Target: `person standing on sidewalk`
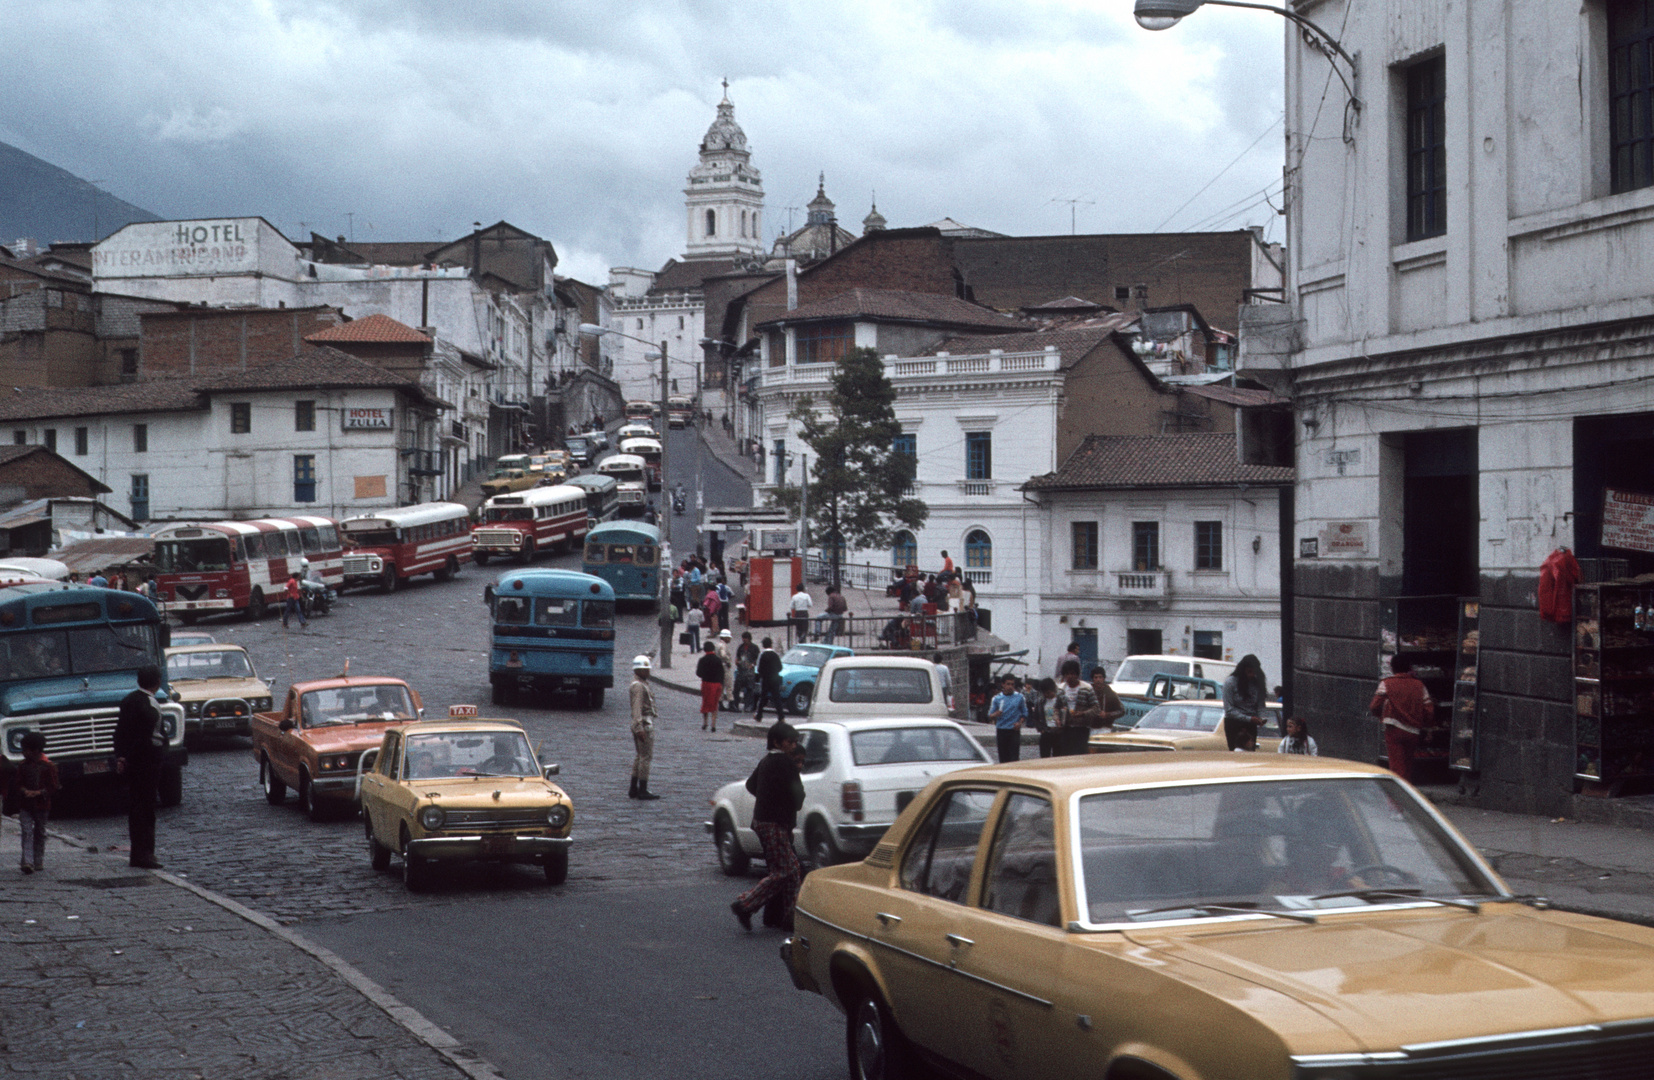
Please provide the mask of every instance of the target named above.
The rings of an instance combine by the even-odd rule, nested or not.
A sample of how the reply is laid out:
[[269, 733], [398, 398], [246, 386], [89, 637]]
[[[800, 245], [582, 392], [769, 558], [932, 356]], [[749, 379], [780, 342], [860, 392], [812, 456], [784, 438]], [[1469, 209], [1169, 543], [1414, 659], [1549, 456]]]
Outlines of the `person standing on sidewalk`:
[[[818, 619], [818, 635], [829, 645], [834, 644], [837, 635], [841, 630], [848, 611], [848, 604], [839, 587], [830, 584], [826, 589], [826, 606], [824, 614]], [[825, 633], [823, 638], [821, 627], [825, 623]]]
[[1433, 700], [1424, 684], [1413, 673], [1410, 659], [1399, 653], [1391, 655], [1390, 666], [1393, 674], [1381, 681], [1369, 706], [1370, 714], [1382, 719], [1389, 770], [1405, 781], [1411, 782], [1413, 775], [1413, 761], [1419, 746], [1422, 730], [1432, 724], [1435, 707]]
[[61, 788], [57, 766], [45, 755], [46, 735], [38, 730], [30, 730], [23, 735], [21, 746], [25, 757], [9, 778], [16, 785], [21, 833], [21, 870], [25, 875], [44, 869], [46, 830], [52, 795]]
[[689, 636], [688, 645], [688, 651], [692, 654], [698, 653], [701, 649], [700, 631], [705, 619], [705, 614], [703, 608], [696, 606], [691, 606], [685, 615], [686, 632]]
[[759, 685], [759, 693], [754, 720], [761, 723], [766, 702], [774, 702], [778, 722], [785, 719], [785, 707], [782, 698], [781, 656], [774, 650], [772, 638], [766, 637], [762, 641], [763, 649], [758, 658], [756, 671]]
[[765, 907], [773, 897], [782, 897], [783, 909], [781, 925], [790, 930], [793, 924], [793, 909], [802, 880], [802, 871], [794, 848], [793, 837], [798, 811], [804, 802], [804, 791], [795, 755], [798, 733], [791, 725], [778, 721], [767, 733], [767, 752], [746, 782], [746, 789], [755, 796], [753, 826], [761, 844], [767, 872], [765, 877], [731, 903], [730, 907], [743, 928], [751, 931], [751, 914]]
[[1012, 763], [1020, 760], [1022, 728], [1027, 716], [1027, 703], [1025, 698], [1016, 688], [1016, 676], [1007, 673], [1001, 679], [1001, 692], [990, 701], [989, 720], [995, 724], [998, 758], [1000, 763]]
[[720, 711], [728, 711], [732, 709], [732, 700], [734, 680], [734, 658], [731, 647], [732, 635], [728, 629], [724, 629], [719, 632], [716, 644], [716, 653], [724, 668], [724, 675], [719, 705]]
[[796, 592], [791, 596], [789, 604], [790, 612], [796, 635], [795, 642], [800, 643], [808, 640], [809, 621], [812, 599], [805, 585], [801, 581]]
[[710, 640], [704, 644], [703, 653], [696, 666], [696, 674], [701, 682], [701, 700], [700, 707], [703, 731], [716, 731], [717, 715], [724, 688], [724, 665], [717, 655], [717, 646]]
[[164, 735], [154, 695], [161, 685], [160, 669], [151, 663], [137, 671], [138, 688], [121, 700], [113, 739], [117, 772], [128, 780], [129, 810], [130, 866], [159, 870], [162, 865], [155, 858], [155, 812]]
[[1053, 701], [1058, 738], [1057, 756], [1073, 756], [1087, 753], [1092, 724], [1101, 718], [1102, 710], [1093, 688], [1080, 680], [1080, 662], [1076, 659], [1066, 661], [1062, 667], [1062, 678]]
[[1092, 669], [1090, 679], [1093, 691], [1098, 700], [1101, 711], [1096, 727], [1113, 731], [1116, 722], [1125, 715], [1125, 708], [1109, 683], [1104, 663], [1099, 662]]
[[758, 697], [756, 668], [760, 657], [760, 648], [753, 642], [751, 631], [743, 631], [740, 644], [735, 651], [736, 680], [734, 690], [735, 699], [733, 703], [739, 711], [752, 706]]
[[1227, 745], [1230, 750], [1256, 751], [1257, 745], [1257, 731], [1265, 722], [1268, 683], [1255, 654], [1245, 654], [1222, 685], [1222, 699], [1224, 707], [1223, 724]]
[[1027, 694], [1029, 719], [1028, 725], [1039, 732], [1039, 757], [1044, 758], [1055, 756], [1058, 752], [1059, 729], [1053, 726], [1052, 714], [1058, 686], [1053, 678], [1045, 677], [1031, 683]]
[[282, 626], [288, 628], [290, 616], [296, 615], [302, 629], [307, 626], [308, 621], [301, 604], [302, 590], [298, 573], [294, 572], [289, 574], [285, 587], [282, 615]]
[[655, 727], [658, 711], [653, 689], [649, 684], [652, 663], [648, 655], [637, 655], [633, 661], [634, 680], [630, 687], [631, 729], [634, 741], [635, 753], [629, 797], [642, 800], [657, 800], [660, 796], [649, 791], [648, 785], [652, 760]]

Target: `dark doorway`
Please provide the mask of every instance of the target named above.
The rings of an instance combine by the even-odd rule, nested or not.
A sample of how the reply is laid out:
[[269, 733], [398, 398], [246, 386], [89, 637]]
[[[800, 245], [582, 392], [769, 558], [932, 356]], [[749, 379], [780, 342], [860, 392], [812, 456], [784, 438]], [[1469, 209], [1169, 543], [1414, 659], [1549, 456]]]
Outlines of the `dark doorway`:
[[1127, 655], [1162, 655], [1162, 630], [1127, 629]]
[[1448, 595], [1470, 596], [1479, 594], [1478, 521], [1476, 429], [1414, 432], [1404, 436], [1403, 555], [1402, 596]]
[[1574, 487], [1573, 498], [1575, 553], [1578, 557], [1626, 559], [1630, 576], [1654, 572], [1654, 553], [1601, 546], [1601, 524], [1604, 488], [1654, 495], [1654, 414], [1634, 414], [1621, 416], [1576, 418], [1574, 426]]

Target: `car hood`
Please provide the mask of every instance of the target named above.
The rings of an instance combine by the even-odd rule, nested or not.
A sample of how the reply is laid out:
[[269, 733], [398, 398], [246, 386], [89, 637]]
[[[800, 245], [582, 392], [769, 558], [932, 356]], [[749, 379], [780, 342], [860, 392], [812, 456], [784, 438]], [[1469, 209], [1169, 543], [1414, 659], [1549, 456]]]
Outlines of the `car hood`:
[[1344, 1029], [1362, 1052], [1390, 1050], [1406, 1045], [1654, 1016], [1654, 930], [1585, 917], [1500, 904], [1484, 906], [1482, 914], [1436, 908], [1331, 917], [1316, 925], [1229, 924], [1222, 929], [1131, 928], [1125, 936], [1160, 955], [1223, 973], [1299, 1001]]
[[567, 800], [567, 796], [558, 785], [537, 777], [459, 777], [406, 780], [407, 788], [423, 798], [437, 799], [446, 809], [471, 808], [475, 809], [542, 805], [550, 801]]
[[74, 676], [63, 676], [10, 685], [0, 691], [0, 710], [7, 716], [54, 712], [75, 709], [114, 707], [136, 687], [133, 674], [128, 672]]
[[171, 684], [176, 699], [184, 701], [206, 700], [225, 697], [260, 698], [271, 696], [269, 687], [260, 680], [253, 678], [232, 679], [227, 678], [207, 680], [183, 679], [173, 680]]
[[813, 678], [819, 674], [820, 668], [808, 665], [783, 664], [780, 670], [780, 677], [785, 682], [791, 682], [802, 676]]
[[347, 725], [300, 729], [297, 733], [301, 739], [315, 749], [318, 754], [354, 752], [378, 747], [382, 741], [385, 729], [390, 726], [409, 723], [407, 719], [390, 721], [366, 722]]
[[1122, 731], [1094, 733], [1089, 740], [1090, 745], [1113, 747], [1142, 747], [1174, 749], [1185, 748], [1187, 743], [1212, 737], [1209, 733], [1174, 731], [1155, 729], [1134, 729]]

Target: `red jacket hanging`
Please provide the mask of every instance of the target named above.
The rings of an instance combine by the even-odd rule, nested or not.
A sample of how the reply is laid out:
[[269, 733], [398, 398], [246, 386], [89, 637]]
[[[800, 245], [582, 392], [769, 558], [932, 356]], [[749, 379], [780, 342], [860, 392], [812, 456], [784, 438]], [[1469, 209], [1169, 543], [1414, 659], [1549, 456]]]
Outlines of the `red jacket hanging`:
[[1558, 548], [1547, 557], [1541, 567], [1538, 589], [1538, 606], [1541, 619], [1557, 623], [1566, 623], [1572, 621], [1572, 594], [1574, 587], [1580, 581], [1581, 573], [1578, 563], [1567, 548]]

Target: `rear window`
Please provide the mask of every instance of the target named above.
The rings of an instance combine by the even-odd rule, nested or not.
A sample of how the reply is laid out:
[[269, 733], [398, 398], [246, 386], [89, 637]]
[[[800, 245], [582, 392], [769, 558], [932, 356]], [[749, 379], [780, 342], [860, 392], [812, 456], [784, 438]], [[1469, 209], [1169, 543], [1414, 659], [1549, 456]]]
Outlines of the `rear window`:
[[834, 671], [829, 689], [829, 701], [841, 703], [889, 704], [925, 704], [933, 701], [931, 669], [916, 669], [872, 667], [845, 667]]
[[571, 598], [539, 598], [535, 603], [535, 624], [541, 626], [577, 626], [579, 601]]
[[589, 627], [612, 628], [614, 624], [615, 606], [613, 602], [605, 601], [588, 601], [584, 601], [583, 625]]
[[943, 726], [876, 729], [854, 732], [850, 736], [852, 755], [856, 766], [919, 762], [977, 762], [986, 760], [971, 739], [955, 728]]

